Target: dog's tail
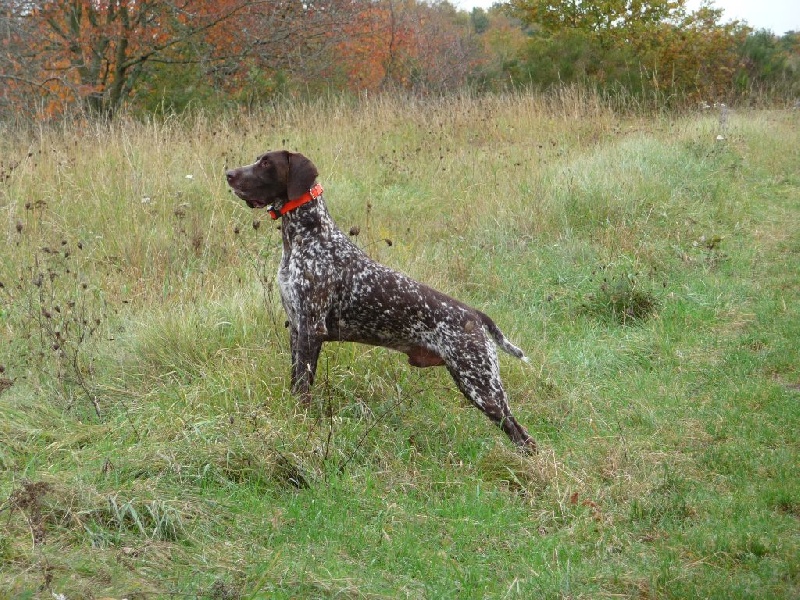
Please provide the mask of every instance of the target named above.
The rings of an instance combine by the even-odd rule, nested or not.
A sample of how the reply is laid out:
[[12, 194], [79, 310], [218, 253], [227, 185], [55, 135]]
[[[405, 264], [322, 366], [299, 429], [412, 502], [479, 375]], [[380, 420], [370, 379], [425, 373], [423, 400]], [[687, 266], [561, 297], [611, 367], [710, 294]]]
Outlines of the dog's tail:
[[509, 354], [529, 363], [530, 359], [525, 355], [523, 351], [508, 340], [489, 316], [479, 311], [478, 312], [483, 326], [488, 332], [494, 340], [498, 347]]

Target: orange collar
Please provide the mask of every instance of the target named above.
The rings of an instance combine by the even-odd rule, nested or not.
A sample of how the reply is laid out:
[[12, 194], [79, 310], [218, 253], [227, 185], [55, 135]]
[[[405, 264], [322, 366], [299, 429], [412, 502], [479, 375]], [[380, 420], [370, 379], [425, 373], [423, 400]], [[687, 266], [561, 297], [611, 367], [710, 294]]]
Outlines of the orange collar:
[[310, 201], [315, 200], [321, 196], [323, 192], [322, 184], [316, 183], [310, 190], [301, 196], [293, 200], [290, 200], [278, 209], [271, 207], [267, 208], [272, 220], [276, 220], [280, 217]]

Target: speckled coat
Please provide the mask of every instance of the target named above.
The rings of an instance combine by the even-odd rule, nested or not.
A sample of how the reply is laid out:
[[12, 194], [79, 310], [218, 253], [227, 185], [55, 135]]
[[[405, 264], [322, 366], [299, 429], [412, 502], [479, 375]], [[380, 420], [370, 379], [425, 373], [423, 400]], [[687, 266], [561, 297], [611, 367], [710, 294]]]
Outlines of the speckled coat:
[[[227, 171], [228, 181], [235, 193], [252, 207], [272, 206], [274, 216], [281, 216], [283, 251], [278, 276], [281, 297], [288, 319], [292, 357], [292, 388], [307, 403], [322, 343], [332, 341], [357, 342], [386, 347], [407, 354], [409, 364], [416, 367], [445, 366], [464, 395], [504, 431], [518, 445], [529, 451], [535, 451], [534, 441], [512, 415], [501, 383], [495, 345], [516, 357], [527, 360], [522, 351], [508, 341], [492, 320], [484, 313], [371, 259], [337, 227], [327, 210], [323, 196], [308, 194], [318, 176], [315, 166], [301, 154], [279, 151], [263, 154], [254, 164]], [[290, 202], [303, 203], [283, 213]]]

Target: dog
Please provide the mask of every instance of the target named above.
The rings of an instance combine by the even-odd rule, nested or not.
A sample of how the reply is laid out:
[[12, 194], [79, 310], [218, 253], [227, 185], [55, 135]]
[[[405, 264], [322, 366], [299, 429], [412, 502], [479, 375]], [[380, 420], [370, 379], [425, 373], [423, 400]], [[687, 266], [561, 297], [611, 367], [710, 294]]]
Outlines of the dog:
[[268, 208], [272, 219], [281, 219], [283, 252], [278, 272], [279, 288], [290, 334], [292, 391], [307, 405], [323, 342], [356, 342], [389, 348], [406, 354], [410, 365], [417, 367], [445, 366], [461, 392], [507, 434], [516, 445], [528, 452], [537, 452], [534, 440], [511, 413], [501, 381], [495, 344], [511, 355], [526, 361], [524, 353], [509, 341], [486, 314], [371, 259], [336, 226], [325, 205], [316, 166], [302, 154], [283, 150], [264, 153], [252, 164], [226, 171], [227, 182], [235, 194], [251, 208]]

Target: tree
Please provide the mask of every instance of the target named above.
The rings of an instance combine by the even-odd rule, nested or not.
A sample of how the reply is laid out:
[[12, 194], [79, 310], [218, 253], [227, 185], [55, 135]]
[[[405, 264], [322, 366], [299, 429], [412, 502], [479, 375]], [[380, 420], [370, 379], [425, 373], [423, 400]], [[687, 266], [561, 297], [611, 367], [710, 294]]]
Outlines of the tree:
[[5, 31], [1, 31], [0, 79], [6, 82], [6, 102], [30, 106], [29, 97], [41, 97], [47, 114], [57, 114], [74, 105], [85, 107], [92, 112], [111, 116], [130, 98], [157, 75], [178, 67], [184, 75], [189, 68], [198, 79], [205, 79], [229, 92], [242, 85], [254, 69], [301, 71], [323, 57], [354, 12], [369, 0], [280, 0], [273, 2], [254, 0], [169, 0], [42, 0], [30, 2], [4, 0], [3, 5]]
[[246, 1], [210, 3], [182, 0], [167, 2], [148, 0], [48, 0], [36, 2], [5, 2], [6, 18], [16, 26], [3, 50], [5, 61], [0, 77], [14, 83], [18, 94], [39, 96], [45, 101], [47, 112], [60, 112], [65, 105], [78, 103], [97, 113], [112, 115], [128, 97], [151, 66], [157, 63], [183, 63], [192, 60], [185, 51], [205, 35], [245, 9], [251, 3]]
[[411, 34], [408, 49], [408, 58], [409, 80], [412, 89], [423, 92], [454, 90], [466, 85], [470, 75], [482, 61], [480, 45], [470, 34], [470, 23], [467, 15], [458, 11], [448, 1], [438, 3], [415, 3], [415, 9], [409, 15]]
[[557, 33], [568, 29], [598, 36], [603, 41], [608, 43], [619, 40], [617, 33], [648, 25], [654, 25], [670, 19], [679, 19], [684, 13], [685, 0], [602, 0], [598, 1], [564, 0], [511, 0], [510, 4], [515, 15], [526, 23], [534, 23], [550, 33]]
[[375, 0], [356, 15], [336, 48], [337, 61], [328, 64], [327, 81], [342, 81], [342, 86], [354, 90], [370, 90], [399, 88], [421, 92], [448, 90], [466, 84], [469, 76], [481, 59], [480, 46], [471, 37], [468, 16], [447, 2], [420, 2], [416, 0]]
[[732, 90], [739, 57], [737, 50], [749, 30], [738, 22], [721, 23], [722, 11], [705, 2], [693, 13], [686, 12], [684, 0], [604, 0], [596, 2], [583, 2], [579, 0], [511, 0], [512, 11], [524, 22], [538, 28], [530, 43], [527, 70], [530, 81], [550, 83], [555, 80], [586, 79], [601, 85], [619, 85], [632, 92], [667, 99], [681, 97], [716, 99]]
[[795, 98], [800, 88], [800, 34], [791, 32], [779, 37], [766, 30], [751, 32], [742, 45], [740, 67], [736, 77], [737, 85], [744, 94], [752, 91], [777, 93], [787, 98]]

